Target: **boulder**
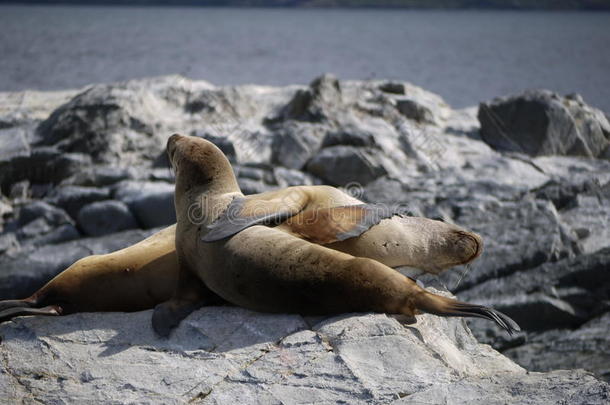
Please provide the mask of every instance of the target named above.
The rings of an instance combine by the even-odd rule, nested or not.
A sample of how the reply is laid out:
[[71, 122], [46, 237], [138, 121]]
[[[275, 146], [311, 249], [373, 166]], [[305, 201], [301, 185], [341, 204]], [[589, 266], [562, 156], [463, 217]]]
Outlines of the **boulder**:
[[[489, 323], [478, 320], [469, 320], [468, 322], [475, 335], [480, 341], [491, 344], [496, 348], [503, 351], [528, 342], [531, 335], [536, 336], [539, 332], [559, 328], [576, 328], [588, 320], [592, 319], [610, 310], [610, 281], [607, 276], [608, 269], [610, 265], [610, 247], [594, 253], [581, 255], [551, 263], [545, 263], [532, 269], [516, 272], [507, 276], [488, 280], [458, 293], [460, 299], [493, 307], [506, 313], [513, 318], [522, 326], [524, 333], [510, 338], [500, 329]], [[591, 370], [588, 366], [586, 359], [579, 363], [573, 358], [574, 364], [570, 367], [580, 367]]]
[[0, 186], [3, 192], [7, 193], [11, 185], [26, 179], [31, 183], [58, 183], [62, 180], [75, 174], [91, 164], [90, 158], [86, 155], [78, 153], [63, 153], [55, 148], [47, 147], [38, 147], [30, 150], [25, 154], [18, 155], [7, 160], [0, 160]]
[[47, 201], [65, 210], [72, 218], [76, 219], [81, 208], [84, 206], [93, 202], [110, 199], [110, 190], [106, 188], [75, 186], [62, 186], [54, 189], [47, 197]]
[[288, 122], [278, 128], [275, 128], [272, 144], [272, 162], [291, 169], [302, 169], [310, 158], [318, 151], [322, 143], [323, 130], [320, 126], [312, 125], [295, 124], [294, 122]]
[[412, 99], [406, 98], [400, 98], [396, 100], [396, 107], [401, 114], [407, 118], [421, 123], [425, 123], [434, 124], [434, 116], [431, 110], [425, 106]]
[[[471, 287], [486, 280], [503, 276], [537, 266], [546, 262], [552, 262], [578, 253], [576, 238], [564, 224], [552, 203], [548, 201], [525, 199], [517, 202], [490, 200], [453, 202], [452, 209], [456, 223], [480, 234], [484, 241], [484, 254], [472, 264], [471, 271], [462, 279], [457, 291]], [[455, 272], [446, 272], [444, 276], [448, 286], [455, 286], [460, 276]]]
[[57, 226], [67, 224], [73, 224], [74, 222], [65, 211], [57, 207], [51, 205], [43, 201], [33, 201], [20, 208], [18, 218], [18, 226], [23, 226], [34, 220], [41, 218], [47, 223], [52, 226]]
[[0, 231], [1, 233], [4, 227], [4, 223], [9, 220], [13, 215], [14, 211], [12, 206], [0, 193]]
[[332, 185], [341, 186], [354, 182], [364, 185], [386, 174], [387, 171], [378, 155], [379, 152], [368, 148], [359, 148], [351, 146], [334, 146], [323, 149], [309, 161], [306, 167], [308, 172], [322, 179]]
[[338, 79], [332, 75], [326, 74], [317, 78], [312, 81], [307, 89], [298, 89], [290, 101], [280, 112], [278, 116], [267, 121], [270, 122], [288, 120], [293, 120], [315, 122], [320, 122], [329, 119], [341, 106], [343, 102], [342, 97], [341, 85]]
[[399, 82], [387, 81], [389, 82], [384, 82], [379, 85], [379, 89], [383, 92], [387, 93], [400, 95], [404, 95], [406, 92], [405, 84], [400, 82]]
[[82, 235], [76, 227], [72, 224], [65, 224], [53, 229], [52, 229], [46, 233], [37, 235], [21, 242], [23, 246], [27, 246], [31, 245], [36, 246], [42, 246], [66, 242], [83, 237]]
[[590, 157], [598, 157], [608, 148], [610, 136], [610, 124], [603, 112], [585, 104], [579, 96], [562, 96], [546, 90], [529, 90], [521, 94], [503, 98], [497, 98], [490, 102], [480, 104], [478, 116], [481, 126], [480, 135], [484, 141], [497, 150], [519, 152], [533, 156], [546, 155], [570, 155]]
[[301, 171], [292, 169], [288, 169], [283, 167], [275, 167], [273, 173], [279, 187], [283, 188], [291, 186], [306, 185], [323, 184], [320, 180], [315, 178], [315, 177]]
[[157, 227], [170, 225], [176, 222], [174, 203], [174, 185], [163, 182], [125, 181], [115, 185], [113, 195], [115, 199], [121, 201], [127, 205], [136, 218], [141, 227], [147, 229]]
[[584, 193], [577, 195], [573, 202], [573, 207], [564, 211], [560, 214], [563, 221], [572, 229], [579, 239], [580, 250], [586, 253], [591, 253], [606, 247], [610, 247], [610, 196], [604, 196], [600, 193], [593, 193], [587, 195]]
[[78, 225], [82, 228], [86, 235], [93, 236], [101, 236], [129, 229], [137, 228], [137, 224], [135, 219], [126, 204], [119, 201], [111, 200], [96, 202], [84, 206], [79, 212], [78, 217]]
[[97, 166], [87, 167], [68, 178], [64, 179], [61, 184], [64, 185], [85, 186], [92, 187], [90, 186], [100, 187], [109, 186], [124, 180], [139, 178], [138, 170], [134, 168], [125, 168], [114, 166], [109, 166], [99, 165]]
[[42, 145], [54, 145], [63, 152], [78, 152], [90, 155], [95, 162], [118, 163], [125, 165], [139, 163], [144, 158], [150, 158], [156, 153], [160, 152], [168, 135], [159, 133], [155, 124], [159, 122], [159, 118], [170, 113], [172, 105], [161, 96], [165, 87], [177, 84], [175, 79], [170, 78], [166, 80], [125, 82], [108, 85], [95, 85], [78, 94], [68, 102], [57, 109], [36, 129]]
[[377, 134], [360, 126], [350, 125], [349, 126], [343, 125], [336, 129], [330, 131], [325, 134], [322, 144], [322, 147], [326, 147], [340, 145], [348, 145], [358, 147], [373, 147], [377, 146], [375, 139]]
[[531, 336], [524, 345], [508, 349], [503, 353], [530, 371], [546, 371], [562, 369], [584, 368], [594, 373], [600, 378], [606, 381], [610, 381], [610, 336], [607, 331], [610, 323], [610, 311], [605, 314], [591, 320], [575, 330], [564, 329], [552, 330]]
[[4, 233], [0, 234], [0, 255], [7, 253], [11, 254], [14, 251], [19, 249], [19, 243], [15, 234], [16, 233]]

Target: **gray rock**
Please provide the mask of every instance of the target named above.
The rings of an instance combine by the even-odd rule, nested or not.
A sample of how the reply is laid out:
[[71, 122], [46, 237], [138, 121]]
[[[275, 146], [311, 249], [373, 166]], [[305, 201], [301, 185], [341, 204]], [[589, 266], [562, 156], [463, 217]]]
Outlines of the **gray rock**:
[[53, 245], [46, 245], [41, 247], [31, 246], [22, 249], [13, 255], [0, 255], [0, 299], [14, 299], [27, 297], [56, 275], [71, 265], [80, 258], [94, 254], [105, 254], [131, 245], [150, 235], [154, 230], [147, 231], [131, 230], [96, 238], [86, 238]]
[[160, 151], [163, 146], [161, 138], [157, 137], [152, 123], [156, 121], [156, 115], [163, 106], [156, 102], [153, 89], [144, 89], [138, 82], [107, 85], [98, 85], [90, 87], [56, 110], [37, 129], [44, 145], [56, 145], [61, 150], [67, 152], [79, 152], [89, 154], [96, 162], [120, 162], [124, 164], [133, 163], [135, 157], [149, 157], [154, 153]]
[[430, 109], [414, 100], [407, 98], [400, 98], [396, 100], [396, 107], [400, 113], [409, 119], [422, 123], [435, 123], [433, 113]]
[[[582, 255], [552, 263], [545, 263], [532, 269], [516, 272], [510, 275], [489, 280], [458, 293], [460, 299], [494, 307], [504, 312], [517, 321], [528, 335], [533, 332], [558, 328], [576, 328], [586, 321], [610, 310], [610, 281], [607, 276], [610, 263], [610, 247], [594, 253]], [[504, 350], [525, 343], [525, 333], [509, 339], [503, 331], [488, 323], [477, 320], [468, 321], [474, 333], [480, 341], [494, 345], [496, 349]], [[587, 368], [587, 363], [583, 362], [578, 367]]]
[[270, 122], [278, 120], [287, 120], [292, 119], [302, 121], [319, 122], [330, 118], [333, 114], [343, 103], [342, 96], [341, 85], [337, 78], [332, 75], [327, 74], [314, 79], [311, 83], [308, 89], [301, 89], [297, 90], [292, 99], [282, 110], [278, 117], [271, 119]]
[[423, 392], [407, 396], [393, 403], [394, 405], [403, 404], [417, 404], [448, 403], [458, 405], [462, 404], [499, 405], [510, 404], [514, 402], [532, 404], [568, 403], [573, 404], [602, 404], [606, 402], [608, 397], [608, 385], [601, 385], [599, 381], [591, 375], [581, 370], [574, 371], [559, 371], [551, 373], [528, 373], [526, 379], [518, 375], [509, 375], [478, 378], [469, 378], [453, 383], [434, 386]]
[[380, 152], [365, 148], [358, 148], [350, 146], [334, 146], [322, 150], [310, 160], [307, 166], [307, 171], [333, 185], [338, 186], [346, 185], [353, 182], [357, 182], [364, 185], [386, 174], [387, 170], [376, 154]]
[[41, 217], [29, 222], [25, 225], [21, 226], [17, 232], [18, 239], [27, 239], [31, 238], [48, 233], [54, 228], [49, 224], [45, 218]]
[[61, 185], [90, 186], [99, 187], [108, 186], [119, 182], [123, 180], [138, 178], [137, 170], [133, 168], [126, 168], [111, 166], [94, 166], [92, 167], [84, 168], [72, 176], [62, 181]]
[[598, 159], [585, 159], [576, 157], [562, 156], [542, 156], [531, 159], [531, 162], [545, 172], [550, 174], [563, 183], [577, 185], [589, 182], [602, 186], [610, 183], [610, 162]]
[[366, 186], [362, 191], [362, 198], [371, 203], [382, 203], [390, 205], [403, 202], [407, 203], [411, 198], [408, 187], [399, 180], [386, 176], [377, 179]]
[[82, 237], [82, 235], [74, 225], [70, 224], [65, 224], [51, 230], [43, 234], [37, 235], [21, 242], [25, 246], [41, 246], [60, 243], [70, 241]]
[[129, 208], [135, 216], [140, 226], [146, 229], [173, 224], [176, 220], [174, 204], [174, 185], [163, 182], [125, 181], [116, 185], [113, 195], [115, 199], [124, 202]]
[[55, 205], [64, 209], [72, 218], [76, 219], [81, 208], [84, 206], [93, 202], [110, 199], [110, 191], [105, 188], [74, 186], [63, 186], [55, 188], [47, 198], [48, 201]]
[[66, 212], [43, 201], [32, 201], [19, 209], [18, 214], [18, 218], [13, 225], [17, 228], [16, 234], [22, 246], [42, 246], [48, 244], [60, 243], [79, 238], [81, 235], [75, 227], [74, 222]]
[[[310, 329], [300, 316], [262, 314], [232, 307], [207, 307], [195, 312], [182, 322], [168, 340], [157, 338], [150, 326], [151, 311], [128, 314], [80, 314], [57, 318], [32, 317], [18, 319], [0, 326], [0, 354], [4, 359], [0, 393], [8, 400], [27, 398], [47, 403], [69, 398], [81, 402], [132, 402], [146, 398], [154, 403], [183, 403], [191, 401], [206, 403], [393, 403], [400, 399], [420, 398], [424, 403], [433, 403], [446, 396], [449, 389], [455, 388], [464, 403], [476, 396], [499, 401], [538, 403], [568, 398], [574, 403], [602, 403], [610, 396], [609, 386], [580, 371], [544, 373], [528, 373], [487, 346], [478, 344], [460, 320], [440, 318], [428, 315], [419, 316], [416, 324], [405, 326], [384, 315], [354, 314], [328, 319]], [[98, 359], [93, 369], [90, 361]]]
[[254, 180], [261, 181], [270, 184], [275, 184], [275, 178], [270, 166], [266, 165], [243, 165], [238, 166], [233, 167], [235, 173], [238, 178]]
[[375, 132], [364, 130], [360, 128], [352, 126], [348, 127], [341, 125], [341, 127], [336, 130], [332, 130], [326, 133], [323, 140], [322, 147], [326, 147], [340, 145], [347, 145], [359, 147], [372, 147], [377, 146], [375, 139]]
[[16, 233], [6, 233], [0, 234], [0, 255], [7, 253], [9, 254], [19, 249], [19, 243], [15, 234]]
[[23, 180], [15, 183], [11, 185], [9, 193], [9, 198], [17, 202], [27, 201], [31, 196], [31, 191], [30, 189], [31, 185], [29, 180]]
[[393, 94], [404, 95], [406, 91], [405, 89], [405, 85], [403, 83], [390, 81], [388, 82], [384, 82], [379, 85], [379, 89], [384, 92]]
[[320, 126], [297, 124], [293, 122], [287, 122], [279, 128], [276, 128], [272, 144], [272, 162], [291, 169], [302, 169], [307, 162], [319, 149], [322, 143], [323, 131]]
[[600, 195], [600, 193], [592, 193], [592, 195], [585, 195], [584, 193], [576, 196], [573, 202], [574, 207], [561, 212], [561, 218], [575, 233], [579, 238], [579, 244], [582, 252], [589, 253], [594, 252], [606, 247], [610, 247], [610, 197]]
[[297, 170], [288, 169], [283, 167], [276, 167], [273, 172], [279, 187], [283, 188], [291, 186], [306, 185], [323, 184], [320, 180], [315, 178], [315, 177]]
[[78, 217], [78, 224], [88, 236], [101, 236], [129, 229], [137, 228], [137, 224], [135, 219], [126, 204], [119, 201], [111, 200], [96, 202], [84, 206], [79, 212]]
[[242, 178], [237, 179], [240, 187], [242, 191], [245, 195], [263, 193], [271, 190], [277, 188], [277, 185], [271, 185], [261, 180], [256, 180], [248, 178]]
[[550, 180], [550, 181], [534, 191], [536, 198], [549, 200], [552, 201], [556, 208], [559, 210], [569, 209], [578, 205], [577, 199], [579, 194], [593, 195], [597, 196], [601, 186], [594, 180], [588, 180], [582, 183], [556, 180]]
[[0, 232], [1, 232], [5, 221], [9, 220], [13, 215], [13, 208], [9, 202], [8, 200], [4, 199], [4, 197], [0, 195]]
[[584, 104], [581, 100], [560, 96], [547, 90], [531, 90], [515, 96], [495, 99], [488, 103], [481, 103], [478, 116], [481, 124], [481, 138], [496, 150], [521, 152], [534, 156], [555, 154], [597, 157], [607, 148], [610, 135], [610, 125], [602, 112]]
[[[577, 251], [574, 237], [562, 222], [552, 203], [545, 201], [524, 199], [518, 202], [480, 201], [466, 201], [453, 205], [456, 223], [480, 234], [484, 241], [484, 254], [472, 264], [472, 269], [461, 282], [458, 292], [489, 279], [499, 277], [538, 266], [543, 263], [574, 255]], [[460, 276], [454, 272], [448, 272], [445, 277], [448, 286], [454, 286]]]
[[74, 174], [91, 164], [89, 157], [85, 155], [77, 153], [62, 153], [54, 148], [44, 147], [39, 147], [31, 150], [26, 154], [20, 155], [4, 161], [0, 161], [0, 185], [3, 191], [8, 190], [13, 184], [26, 179], [31, 183], [57, 183], [66, 178]]
[[28, 223], [39, 218], [43, 218], [50, 226], [57, 226], [67, 224], [73, 224], [74, 222], [65, 211], [57, 207], [51, 205], [43, 201], [34, 201], [27, 204], [20, 208], [18, 218], [18, 225], [23, 226]]
[[534, 335], [524, 345], [506, 350], [504, 353], [513, 360], [529, 370], [538, 371], [546, 371], [560, 369], [584, 368], [596, 374], [600, 378], [610, 382], [610, 336], [607, 331], [610, 323], [610, 312], [591, 320], [576, 330], [554, 330]]

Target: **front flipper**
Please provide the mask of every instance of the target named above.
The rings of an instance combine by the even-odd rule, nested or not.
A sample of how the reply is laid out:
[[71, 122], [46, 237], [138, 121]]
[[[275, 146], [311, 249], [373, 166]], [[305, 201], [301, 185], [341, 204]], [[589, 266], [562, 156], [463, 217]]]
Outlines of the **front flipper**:
[[390, 218], [397, 213], [383, 205], [376, 205], [362, 204], [348, 206], [314, 209], [303, 211], [285, 221], [281, 226], [294, 234], [314, 243], [321, 244], [328, 244], [359, 236], [384, 219]]
[[197, 309], [207, 305], [221, 305], [226, 302], [213, 292], [197, 277], [187, 270], [181, 267], [178, 276], [178, 283], [173, 298], [156, 306], [152, 316], [152, 324], [153, 328], [157, 334], [163, 337], [168, 337], [172, 330], [179, 325], [180, 322]]
[[186, 300], [172, 299], [157, 305], [154, 310], [152, 318], [152, 324], [153, 328], [157, 334], [163, 337], [168, 337], [172, 330], [185, 318], [190, 314], [203, 306], [205, 302], [198, 300]]
[[214, 242], [232, 236], [249, 227], [262, 224], [277, 224], [291, 217], [299, 212], [307, 205], [309, 198], [307, 194], [296, 189], [275, 192], [263, 193], [255, 196], [241, 197], [235, 197], [224, 212], [211, 224], [207, 228], [207, 233], [200, 239], [204, 242]]

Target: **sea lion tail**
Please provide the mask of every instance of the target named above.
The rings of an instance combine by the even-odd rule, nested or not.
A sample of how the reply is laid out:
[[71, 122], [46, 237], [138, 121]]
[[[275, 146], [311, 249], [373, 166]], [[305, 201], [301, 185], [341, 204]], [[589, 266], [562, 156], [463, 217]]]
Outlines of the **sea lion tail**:
[[416, 308], [424, 312], [430, 313], [435, 315], [449, 317], [475, 317], [487, 319], [493, 321], [499, 326], [504, 329], [510, 334], [521, 331], [521, 329], [517, 323], [505, 314], [491, 308], [479, 305], [462, 302], [449, 298], [423, 291], [422, 295], [418, 293], [415, 302]]
[[55, 305], [45, 307], [41, 308], [23, 307], [25, 306], [17, 307], [13, 307], [6, 309], [0, 311], [0, 323], [10, 320], [15, 317], [19, 316], [30, 315], [41, 315], [54, 316], [61, 315], [61, 309]]
[[17, 316], [28, 315], [60, 315], [63, 309], [56, 305], [51, 305], [43, 307], [43, 299], [46, 295], [44, 290], [42, 290], [28, 298], [19, 300], [4, 300], [0, 301], [0, 323], [11, 319]]

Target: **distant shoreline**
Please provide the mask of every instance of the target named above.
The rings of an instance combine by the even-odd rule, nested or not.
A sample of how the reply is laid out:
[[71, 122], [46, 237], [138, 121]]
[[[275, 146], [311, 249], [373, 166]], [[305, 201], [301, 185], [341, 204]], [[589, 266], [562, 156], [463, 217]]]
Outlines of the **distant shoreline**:
[[402, 9], [425, 10], [494, 10], [523, 11], [553, 11], [557, 10], [574, 11], [610, 11], [610, 0], [593, 0], [576, 2], [568, 0], [524, 0], [516, 2], [509, 0], [484, 1], [470, 0], [442, 0], [438, 1], [410, 0], [394, 0], [378, 1], [356, 0], [288, 0], [273, 1], [269, 0], [214, 0], [210, 1], [184, 0], [90, 0], [24, 0], [20, 1], [8, 0], [0, 0], [0, 5], [59, 5], [82, 6], [135, 6], [139, 7], [154, 6], [199, 7], [263, 8], [300, 9], [318, 8], [337, 9]]

